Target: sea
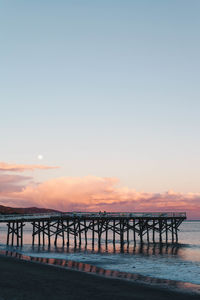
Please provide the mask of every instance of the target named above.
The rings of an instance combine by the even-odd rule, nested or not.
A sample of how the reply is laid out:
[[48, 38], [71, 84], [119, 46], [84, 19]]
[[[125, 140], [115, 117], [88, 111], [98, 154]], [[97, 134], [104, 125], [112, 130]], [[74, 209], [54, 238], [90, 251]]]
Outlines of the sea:
[[[179, 242], [175, 244], [144, 243], [141, 245], [138, 239], [136, 245], [132, 242], [125, 244], [122, 250], [118, 238], [114, 246], [112, 236], [108, 234], [108, 243], [106, 247], [104, 239], [102, 239], [101, 247], [95, 246], [93, 248], [90, 235], [86, 246], [83, 241], [81, 246], [74, 247], [74, 241], [72, 236], [70, 246], [62, 246], [62, 241], [58, 239], [58, 243], [56, 247], [53, 244], [51, 247], [45, 246], [32, 246], [32, 228], [31, 224], [27, 224], [24, 228], [24, 247], [6, 246], [7, 228], [6, 224], [0, 224], [0, 253], [15, 256], [24, 259], [28, 259], [37, 262], [51, 264], [55, 266], [71, 268], [103, 276], [116, 277], [126, 280], [132, 280], [147, 284], [156, 285], [168, 288], [190, 291], [200, 294], [200, 221], [185, 221], [180, 225], [179, 238]], [[99, 244], [96, 241], [95, 245]]]

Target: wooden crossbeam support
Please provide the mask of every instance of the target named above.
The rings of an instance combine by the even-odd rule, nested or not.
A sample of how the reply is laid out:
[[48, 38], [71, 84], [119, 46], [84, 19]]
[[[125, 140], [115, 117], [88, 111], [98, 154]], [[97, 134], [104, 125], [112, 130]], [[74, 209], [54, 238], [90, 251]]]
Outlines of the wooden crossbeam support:
[[[116, 235], [119, 236], [121, 249], [123, 247], [125, 242], [127, 242], [127, 250], [128, 252], [129, 243], [133, 242], [136, 243], [136, 233], [138, 234], [141, 245], [144, 241], [144, 237], [149, 245], [150, 241], [150, 235], [154, 244], [157, 239], [162, 245], [163, 241], [167, 244], [170, 236], [168, 232], [171, 232], [171, 237], [172, 243], [178, 242], [178, 233], [179, 227], [185, 218], [178, 217], [174, 214], [166, 218], [161, 215], [158, 217], [132, 217], [124, 216], [107, 218], [103, 213], [97, 217], [90, 218], [77, 216], [66, 218], [61, 217], [56, 219], [47, 218], [47, 219], [38, 218], [32, 221], [32, 244], [45, 245], [45, 238], [47, 237], [49, 247], [51, 244], [51, 237], [54, 238], [55, 247], [60, 241], [64, 247], [65, 243], [65, 233], [67, 237], [67, 245], [68, 247], [73, 236], [75, 248], [77, 245], [77, 238], [79, 242], [79, 247], [82, 243], [82, 237], [84, 240], [86, 246], [88, 242], [88, 232], [92, 238], [91, 241], [93, 249], [95, 242], [95, 234], [97, 232], [99, 248], [101, 244], [102, 236], [104, 237], [106, 246], [107, 248], [111, 232], [113, 244], [114, 245], [116, 241]], [[23, 220], [15, 220], [11, 220], [7, 222], [7, 245], [11, 244], [12, 245], [23, 246]], [[134, 232], [130, 236], [130, 232]]]
[[76, 232], [76, 221], [75, 219], [73, 223], [74, 229], [74, 233], [73, 231], [74, 235], [74, 244], [75, 248], [77, 245]]
[[169, 221], [165, 220], [165, 233], [166, 239], [166, 243], [168, 243], [168, 222]]
[[21, 231], [20, 236], [21, 234], [21, 248], [23, 245], [23, 227], [24, 225], [21, 221], [20, 227]]
[[100, 249], [101, 245], [101, 232], [102, 228], [101, 228], [99, 219], [98, 218], [97, 223], [98, 237], [98, 246]]
[[115, 218], [113, 221], [113, 244], [115, 244], [115, 225], [116, 227], [115, 222]]
[[[8, 229], [7, 230], [7, 239], [6, 244], [9, 245], [10, 241], [10, 233], [11, 235], [11, 244], [13, 247], [15, 240], [16, 240], [16, 243], [17, 247], [21, 246], [22, 248], [23, 244], [23, 226], [26, 225], [22, 222], [18, 222], [12, 221], [14, 222], [8, 222], [7, 225]], [[16, 239], [15, 238], [16, 236]]]
[[9, 245], [10, 229], [10, 221], [7, 225], [8, 227], [7, 231], [8, 229], [7, 236], [7, 245]]
[[148, 244], [149, 242], [149, 228], [148, 219], [146, 222], [146, 227], [147, 239]]
[[69, 221], [67, 218], [67, 246], [69, 246], [70, 235], [69, 228]]
[[42, 233], [43, 247], [45, 244], [45, 224], [43, 220], [42, 225], [42, 229], [43, 227]]
[[95, 223], [93, 219], [92, 222], [92, 246], [94, 249], [94, 245], [95, 233]]
[[143, 222], [141, 219], [139, 222], [139, 229], [140, 243], [143, 244]]
[[153, 232], [152, 236], [153, 240], [153, 243], [155, 243], [155, 220], [153, 218]]
[[121, 219], [120, 222], [120, 242], [121, 250], [124, 246], [124, 219]]
[[51, 240], [50, 229], [50, 221], [47, 221], [48, 235], [48, 244], [49, 248], [51, 244]]
[[175, 227], [175, 232], [176, 244], [178, 241], [178, 231], [176, 219], [174, 219]]
[[159, 219], [159, 241], [161, 245], [162, 243], [162, 221], [163, 220]]
[[38, 245], [40, 246], [41, 242], [41, 238], [40, 231], [41, 233], [40, 228], [40, 222], [38, 222]]
[[79, 241], [79, 246], [80, 246], [82, 242], [81, 237], [81, 224], [79, 218], [78, 221], [78, 227]]
[[129, 221], [128, 219], [126, 224], [127, 228], [127, 244], [129, 247]]
[[174, 243], [174, 221], [172, 217], [171, 222], [171, 229], [172, 239], [172, 243]]
[[63, 220], [61, 220], [62, 232], [62, 244], [64, 248], [65, 242], [64, 229], [64, 224]]
[[59, 231], [60, 220], [59, 219], [57, 223], [57, 227], [56, 230], [57, 228], [55, 235], [54, 245], [57, 246], [58, 230]]
[[32, 245], [36, 244], [35, 243], [35, 222], [32, 223], [33, 227], [32, 238]]
[[105, 231], [106, 235], [105, 236], [105, 240], [106, 246], [107, 248], [108, 240], [108, 222], [106, 219], [106, 222], [105, 227], [106, 225]]

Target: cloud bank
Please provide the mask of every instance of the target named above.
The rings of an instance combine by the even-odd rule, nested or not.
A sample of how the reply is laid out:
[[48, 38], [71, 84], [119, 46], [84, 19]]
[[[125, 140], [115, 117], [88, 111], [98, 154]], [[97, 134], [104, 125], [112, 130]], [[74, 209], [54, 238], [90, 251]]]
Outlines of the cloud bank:
[[[24, 207], [33, 206], [43, 207], [56, 209], [64, 211], [122, 211], [162, 211], [187, 212], [189, 218], [200, 218], [200, 193], [179, 193], [172, 191], [168, 191], [164, 193], [155, 193], [137, 192], [136, 190], [125, 187], [118, 187], [119, 180], [115, 178], [107, 178], [91, 176], [84, 177], [64, 177], [52, 179], [39, 184], [31, 183], [15, 188], [10, 177], [7, 182], [7, 188], [1, 189], [2, 184], [0, 184], [0, 201], [3, 205], [18, 206]], [[14, 182], [22, 182], [20, 178], [16, 177], [12, 177]], [[9, 190], [9, 179], [11, 188]], [[27, 180], [26, 176], [24, 179]]]
[[14, 164], [10, 164], [2, 162], [0, 162], [0, 171], [7, 172], [17, 172], [32, 171], [36, 169], [41, 169], [45, 170], [59, 168], [57, 167], [52, 166], [36, 165]]

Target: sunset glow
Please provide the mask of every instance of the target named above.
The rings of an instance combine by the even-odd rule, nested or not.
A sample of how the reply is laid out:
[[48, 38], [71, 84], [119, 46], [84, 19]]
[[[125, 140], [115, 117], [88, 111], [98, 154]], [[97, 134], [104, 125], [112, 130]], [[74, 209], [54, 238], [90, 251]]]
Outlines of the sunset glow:
[[[39, 183], [34, 183], [34, 178], [26, 176], [18, 175], [17, 172], [21, 172], [27, 170], [31, 170], [35, 168], [44, 169], [50, 169], [54, 167], [42, 166], [38, 166], [1, 163], [0, 186], [0, 190], [1, 204], [16, 207], [30, 207], [35, 206], [43, 208], [50, 208], [65, 211], [130, 211], [134, 212], [151, 211], [167, 211], [182, 212], [186, 211], [189, 219], [197, 219], [200, 215], [200, 193], [178, 193], [171, 190], [161, 193], [154, 193], [138, 191], [125, 187], [120, 186], [120, 182], [117, 178], [99, 177], [94, 176], [74, 177], [63, 177], [55, 178]], [[17, 173], [14, 176], [11, 172]]]

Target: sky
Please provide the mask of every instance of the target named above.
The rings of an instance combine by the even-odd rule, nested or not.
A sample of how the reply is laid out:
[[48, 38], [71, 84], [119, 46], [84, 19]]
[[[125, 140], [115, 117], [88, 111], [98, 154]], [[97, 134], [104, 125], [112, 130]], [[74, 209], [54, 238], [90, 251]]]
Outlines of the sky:
[[65, 210], [75, 210], [182, 211], [187, 211], [190, 218], [200, 218], [200, 116], [200, 92], [199, 88], [200, 68], [200, 34], [199, 1], [172, 0], [166, 1], [151, 0], [129, 1], [106, 0], [52, 1], [38, 0], [32, 1], [0, 1], [0, 135], [1, 139], [0, 160], [0, 204], [14, 206], [30, 206], [49, 207]]

